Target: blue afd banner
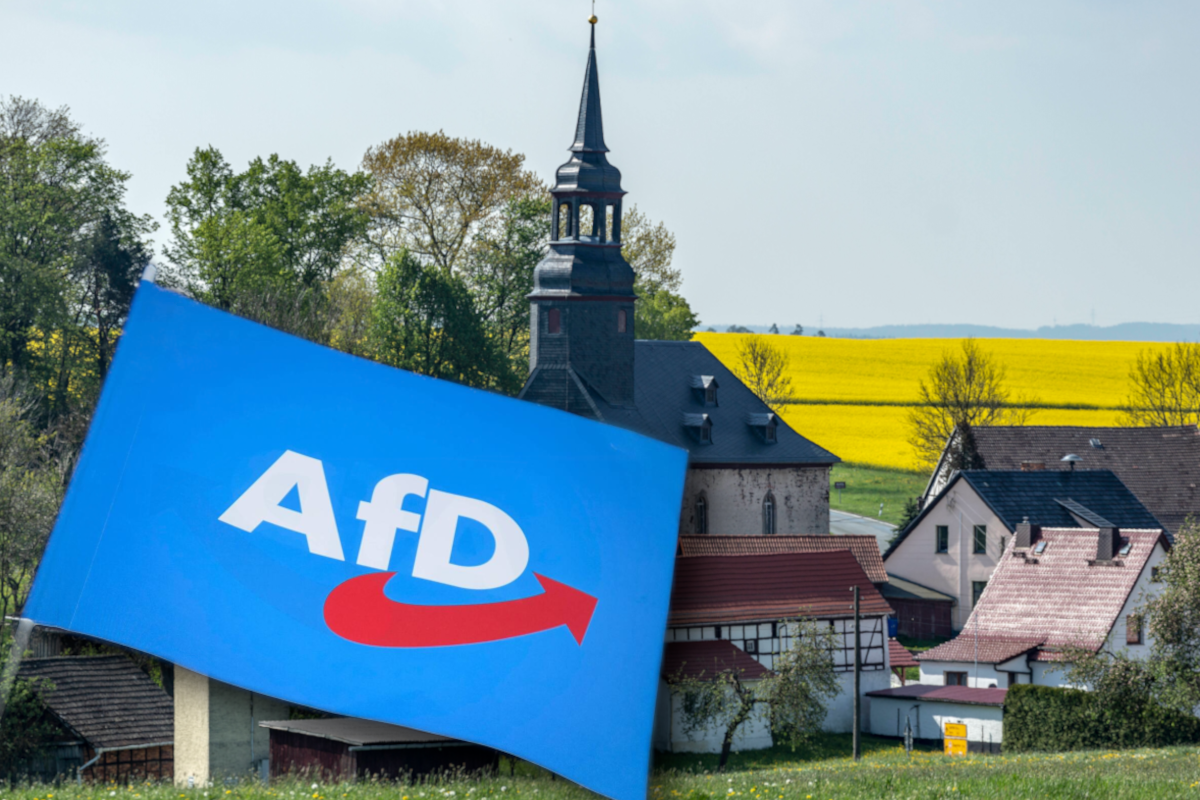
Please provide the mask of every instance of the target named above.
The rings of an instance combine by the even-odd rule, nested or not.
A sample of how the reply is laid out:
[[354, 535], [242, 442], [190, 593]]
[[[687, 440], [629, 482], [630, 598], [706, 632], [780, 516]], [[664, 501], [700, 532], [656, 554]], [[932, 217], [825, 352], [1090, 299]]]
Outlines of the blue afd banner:
[[79, 462], [23, 615], [33, 620], [142, 650], [221, 681], [328, 712], [394, 723], [487, 745], [534, 762], [607, 796], [627, 800], [645, 797], [652, 726], [686, 461], [685, 451], [573, 415], [357, 359], [209, 308], [145, 282], [140, 288]]

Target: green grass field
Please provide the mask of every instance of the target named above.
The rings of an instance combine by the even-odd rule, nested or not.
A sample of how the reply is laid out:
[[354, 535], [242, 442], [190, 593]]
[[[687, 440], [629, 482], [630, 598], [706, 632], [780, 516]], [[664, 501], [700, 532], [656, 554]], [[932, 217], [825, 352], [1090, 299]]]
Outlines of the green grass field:
[[[830, 503], [832, 508], [874, 518], [880, 518], [879, 511], [880, 502], [884, 504], [882, 519], [893, 524], [898, 524], [902, 517], [905, 501], [922, 493], [929, 478], [927, 474], [895, 469], [854, 464], [840, 463], [832, 468], [830, 479]], [[844, 481], [846, 485], [839, 500], [839, 491], [833, 488], [836, 481]]]
[[[1190, 747], [1112, 752], [948, 757], [925, 747], [908, 757], [895, 741], [864, 736], [864, 758], [857, 763], [850, 759], [850, 736], [823, 736], [814, 747], [794, 753], [785, 747], [733, 755], [726, 773], [715, 773], [715, 755], [673, 755], [660, 758], [651, 777], [648, 800], [876, 800], [880, 798], [986, 798], [995, 800], [1113, 798], [1117, 800], [1200, 797], [1200, 748]], [[334, 784], [308, 778], [275, 782], [268, 788], [249, 781], [238, 784], [182, 789], [165, 785], [34, 785], [0, 786], [2, 800], [298, 800], [589, 800], [596, 795], [520, 761], [512, 775], [505, 761], [498, 776], [476, 779], [459, 777], [410, 783], [367, 782]]]

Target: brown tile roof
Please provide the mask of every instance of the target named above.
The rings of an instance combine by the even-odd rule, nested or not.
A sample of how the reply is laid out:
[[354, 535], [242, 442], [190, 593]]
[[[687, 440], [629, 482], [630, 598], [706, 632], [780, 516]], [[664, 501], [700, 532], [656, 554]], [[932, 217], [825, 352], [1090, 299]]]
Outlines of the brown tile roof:
[[747, 621], [779, 620], [800, 615], [827, 618], [851, 616], [852, 612], [852, 585], [860, 586], [860, 611], [865, 615], [892, 614], [891, 609], [849, 550], [835, 550], [826, 552], [761, 555], [677, 557], [668, 624], [675, 626]]
[[958, 686], [939, 686], [924, 684], [911, 684], [907, 686], [867, 692], [867, 696], [886, 698], [918, 698], [924, 701], [936, 701], [976, 705], [1002, 706], [1006, 695], [1006, 689], [998, 688], [989, 689]]
[[918, 662], [914, 659], [913, 654], [909, 651], [895, 639], [891, 638], [888, 643], [889, 645], [889, 663], [891, 667], [915, 667], [919, 666]]
[[682, 535], [679, 541], [679, 554], [684, 557], [726, 555], [763, 555], [783, 553], [806, 553], [848, 549], [852, 552], [872, 582], [879, 584], [888, 583], [888, 577], [886, 573], [876, 537], [869, 535]]
[[122, 655], [104, 656], [76, 656], [27, 659], [21, 662], [18, 674], [20, 678], [45, 678], [54, 686], [40, 696], [51, 713], [93, 747], [122, 747], [173, 742], [174, 710], [172, 699], [134, 663]]
[[760, 663], [727, 640], [708, 640], [668, 643], [665, 647], [661, 673], [666, 679], [676, 675], [682, 670], [686, 677], [712, 676], [729, 669], [738, 670], [743, 679], [757, 679], [771, 673]]
[[[1113, 471], [1159, 521], [1172, 533], [1176, 532], [1189, 515], [1200, 517], [1200, 433], [1196, 426], [1132, 428], [1107, 427], [1035, 426], [982, 426], [973, 429], [977, 447], [987, 469], [1012, 470], [1022, 469], [1022, 462], [1041, 462], [1049, 471], [1067, 468], [1059, 459], [1068, 454], [1078, 455], [1077, 469], [1087, 470], [1106, 469]], [[1091, 445], [1092, 438], [1098, 440], [1100, 447]]]
[[978, 659], [993, 664], [1037, 646], [1050, 649], [1074, 646], [1099, 648], [1116, 621], [1157, 543], [1168, 544], [1163, 531], [1122, 529], [1119, 534], [1128, 540], [1130, 552], [1110, 565], [1095, 564], [1098, 530], [1081, 528], [1042, 529], [1039, 542], [1047, 543], [1043, 552], [1035, 555], [1032, 550], [1017, 550], [1013, 541], [1000, 561], [959, 637], [920, 655], [920, 661], [973, 661], [976, 633], [987, 656]]

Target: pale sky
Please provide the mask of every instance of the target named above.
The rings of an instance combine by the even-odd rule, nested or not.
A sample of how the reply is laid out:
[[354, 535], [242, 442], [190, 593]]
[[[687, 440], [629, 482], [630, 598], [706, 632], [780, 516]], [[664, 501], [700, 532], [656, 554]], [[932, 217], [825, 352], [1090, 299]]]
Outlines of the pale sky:
[[[704, 322], [841, 327], [936, 322], [1030, 327], [1058, 323], [1143, 321], [1200, 322], [1200, 3], [1056, 2], [998, 3], [598, 0], [598, 51], [607, 141], [630, 201], [677, 233], [685, 294]], [[134, 211], [162, 216], [165, 196], [197, 146], [215, 145], [238, 170], [258, 154], [356, 169], [366, 148], [404, 131], [440, 129], [525, 153], [530, 167], [549, 180], [570, 145], [586, 54], [590, 5], [586, 0], [428, 0], [84, 2], [0, 0], [0, 91], [67, 106], [90, 134], [107, 139], [111, 164], [132, 172], [128, 200]]]

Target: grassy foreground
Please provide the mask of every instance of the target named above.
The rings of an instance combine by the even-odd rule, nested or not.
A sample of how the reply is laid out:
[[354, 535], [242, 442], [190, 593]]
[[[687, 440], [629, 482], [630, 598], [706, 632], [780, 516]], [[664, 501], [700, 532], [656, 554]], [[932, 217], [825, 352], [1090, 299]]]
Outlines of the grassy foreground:
[[[928, 475], [915, 472], [856, 464], [840, 463], [832, 468], [830, 478], [830, 508], [879, 519], [879, 508], [881, 501], [884, 506], [882, 520], [895, 525], [900, 521], [905, 502], [909, 499], [922, 493], [928, 480]], [[837, 481], [844, 481], [847, 486], [840, 494], [833, 486]]]
[[[1123, 800], [1200, 797], [1200, 749], [1195, 746], [1165, 749], [1047, 755], [947, 757], [925, 748], [908, 757], [895, 741], [865, 737], [864, 758], [857, 764], [849, 758], [849, 736], [826, 736], [811, 750], [793, 753], [785, 747], [734, 755], [727, 773], [714, 773], [715, 755], [674, 755], [661, 758], [651, 778], [648, 800], [716, 800], [727, 797], [742, 800], [810, 800], [900, 798], [926, 800], [930, 798], [1115, 798]], [[189, 789], [160, 785], [31, 785], [0, 788], [2, 800], [327, 800], [589, 800], [597, 795], [520, 762], [512, 776], [505, 762], [499, 776], [474, 779], [461, 777], [402, 784], [368, 782], [339, 784], [297, 779], [275, 783], [269, 788], [247, 781], [236, 785]]]

